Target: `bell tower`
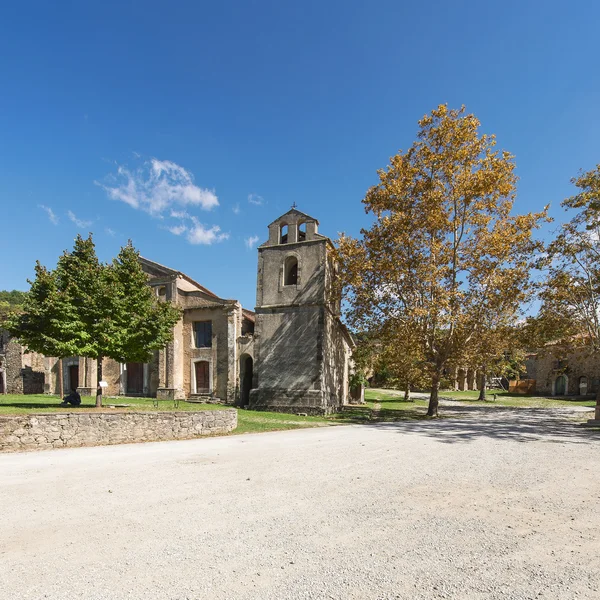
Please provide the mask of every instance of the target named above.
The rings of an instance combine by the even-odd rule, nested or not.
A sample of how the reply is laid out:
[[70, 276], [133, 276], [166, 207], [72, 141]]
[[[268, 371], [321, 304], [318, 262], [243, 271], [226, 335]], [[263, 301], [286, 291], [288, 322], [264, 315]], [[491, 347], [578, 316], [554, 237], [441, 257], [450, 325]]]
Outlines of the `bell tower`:
[[[258, 248], [257, 296], [255, 339], [256, 376], [249, 403], [249, 408], [288, 412], [304, 412], [308, 414], [322, 414], [333, 412], [346, 399], [347, 389], [344, 383], [331, 384], [328, 364], [339, 360], [330, 328], [342, 327], [346, 337], [341, 341], [343, 362], [349, 359], [349, 335], [332, 309], [328, 299], [328, 292], [333, 276], [332, 241], [318, 233], [318, 220], [298, 210], [294, 207], [269, 225], [269, 239]], [[347, 363], [340, 368], [347, 373]]]

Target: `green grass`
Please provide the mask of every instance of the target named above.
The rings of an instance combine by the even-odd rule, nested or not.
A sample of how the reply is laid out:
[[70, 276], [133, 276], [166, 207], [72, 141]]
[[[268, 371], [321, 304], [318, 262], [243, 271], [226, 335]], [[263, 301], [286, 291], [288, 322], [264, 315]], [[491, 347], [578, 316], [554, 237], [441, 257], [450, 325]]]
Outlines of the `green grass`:
[[330, 420], [324, 417], [307, 416], [307, 417], [283, 413], [276, 413], [243, 409], [238, 409], [238, 426], [234, 432], [236, 434], [265, 432], [270, 431], [296, 429], [310, 427], [326, 426], [331, 424]]
[[[238, 409], [238, 426], [233, 434], [293, 429], [304, 427], [313, 427], [333, 424], [331, 420], [321, 417], [306, 417], [290, 414], [245, 410]], [[6, 415], [40, 413], [56, 413], [77, 412], [95, 409], [95, 398], [82, 396], [82, 404], [78, 407], [61, 407], [59, 396], [37, 395], [0, 395], [0, 415]], [[217, 404], [200, 404], [181, 401], [176, 409], [172, 401], [160, 401], [156, 409], [151, 398], [132, 398], [128, 397], [110, 398], [104, 397], [102, 410], [113, 412], [144, 411], [182, 411], [219, 410], [227, 407]], [[128, 407], [108, 408], [111, 404], [128, 404]]]
[[[78, 407], [60, 407], [60, 397], [49, 395], [11, 395], [0, 395], [0, 414], [24, 414], [33, 412], [40, 413], [68, 412], [95, 409], [95, 398], [90, 396], [82, 396], [82, 404]], [[139, 398], [125, 397], [113, 398], [103, 397], [103, 410], [118, 412], [139, 410], [144, 411], [155, 411], [174, 410], [174, 405], [172, 401], [162, 401], [158, 402], [158, 408], [154, 407], [152, 398]], [[192, 411], [223, 408], [219, 405], [188, 403], [181, 401], [177, 410]], [[129, 407], [109, 408], [109, 405], [122, 405], [127, 403]]]
[[[572, 399], [527, 395], [516, 395], [508, 392], [491, 390], [487, 392], [487, 398], [486, 402], [479, 402], [479, 391], [440, 391], [440, 396], [467, 403], [494, 406], [523, 407], [532, 408], [571, 407], [573, 406], [595, 407], [595, 399], [586, 398], [582, 399], [576, 396]], [[496, 401], [493, 401], [493, 394], [496, 393]]]

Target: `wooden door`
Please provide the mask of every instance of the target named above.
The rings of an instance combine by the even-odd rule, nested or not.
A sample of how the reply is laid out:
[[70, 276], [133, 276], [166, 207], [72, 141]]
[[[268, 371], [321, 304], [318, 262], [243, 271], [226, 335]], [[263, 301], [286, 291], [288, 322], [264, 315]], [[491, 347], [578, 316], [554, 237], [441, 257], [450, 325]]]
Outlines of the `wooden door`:
[[70, 386], [69, 392], [74, 391], [79, 387], [79, 365], [70, 365], [69, 368], [69, 388]]
[[566, 391], [566, 378], [563, 374], [557, 378], [555, 386], [555, 395], [562, 396], [560, 395], [565, 395]]
[[198, 394], [205, 394], [210, 392], [209, 367], [209, 363], [206, 361], [199, 361], [195, 363], [196, 392]]
[[127, 363], [126, 367], [127, 375], [127, 382], [126, 393], [131, 394], [143, 394], [143, 363]]

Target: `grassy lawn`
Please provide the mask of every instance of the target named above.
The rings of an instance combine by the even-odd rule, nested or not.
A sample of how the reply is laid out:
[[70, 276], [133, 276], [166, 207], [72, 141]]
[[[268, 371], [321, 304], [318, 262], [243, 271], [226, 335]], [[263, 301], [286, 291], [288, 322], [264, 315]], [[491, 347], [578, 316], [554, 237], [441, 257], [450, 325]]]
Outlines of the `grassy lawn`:
[[[576, 396], [571, 399], [526, 395], [515, 395], [508, 392], [492, 390], [487, 392], [487, 401], [484, 403], [478, 402], [479, 391], [440, 391], [440, 396], [463, 402], [485, 404], [491, 406], [501, 406], [518, 407], [537, 408], [570, 407], [574, 406], [595, 407], [595, 400], [590, 398], [582, 399]], [[496, 393], [496, 402], [493, 401], [493, 394]]]
[[[418, 399], [412, 402], [403, 402], [403, 392], [394, 390], [374, 389], [367, 389], [365, 393], [366, 404], [362, 406], [346, 406], [342, 412], [325, 417], [313, 416], [306, 417], [290, 414], [238, 409], [238, 426], [233, 433], [263, 432], [343, 424], [424, 419], [429, 401]], [[534, 396], [513, 396], [507, 392], [497, 393], [497, 400], [479, 403], [477, 391], [441, 391], [440, 396], [475, 405], [484, 405], [492, 409], [496, 406], [542, 408], [569, 406], [593, 407], [596, 401], [588, 399], [582, 400], [576, 399], [570, 400], [549, 398]], [[67, 412], [95, 409], [95, 399], [91, 397], [82, 397], [82, 405], [77, 408], [60, 406], [60, 400], [57, 396], [37, 395], [0, 395], [0, 415], [36, 413]], [[220, 410], [224, 405], [191, 403], [180, 401], [178, 408], [174, 408], [173, 401], [161, 401], [156, 408], [151, 398], [138, 398], [121, 397], [117, 398], [104, 398], [102, 410], [113, 412], [136, 411], [177, 411]], [[110, 409], [110, 405], [127, 405]]]
[[[311, 427], [335, 424], [335, 420], [327, 419], [323, 417], [304, 417], [296, 415], [246, 410], [238, 410], [238, 426], [233, 433], [238, 434], [252, 432], [262, 432], [279, 430], [296, 429], [302, 427]], [[61, 407], [59, 396], [37, 395], [0, 395], [0, 415], [36, 413], [63, 413], [75, 411], [83, 411], [95, 408], [95, 398], [82, 396], [82, 403], [80, 407]], [[153, 398], [132, 398], [128, 397], [110, 398], [104, 397], [102, 410], [113, 412], [138, 411], [167, 411], [176, 410], [183, 411], [218, 410], [226, 407], [216, 404], [199, 404], [180, 401], [178, 408], [174, 408], [173, 401], [160, 401], [157, 409], [153, 404]], [[128, 407], [109, 408], [110, 405], [123, 405], [128, 403]]]

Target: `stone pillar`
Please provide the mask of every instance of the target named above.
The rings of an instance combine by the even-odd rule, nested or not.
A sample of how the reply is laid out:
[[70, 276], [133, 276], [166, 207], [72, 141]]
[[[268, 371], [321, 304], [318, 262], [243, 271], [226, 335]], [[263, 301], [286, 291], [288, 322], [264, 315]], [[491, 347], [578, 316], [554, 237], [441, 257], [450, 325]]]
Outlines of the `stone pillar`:
[[149, 390], [149, 364], [144, 362], [143, 367], [143, 392], [144, 396], [148, 396]]
[[91, 396], [95, 394], [95, 388], [93, 388], [91, 383], [92, 367], [92, 359], [85, 357], [80, 357], [79, 362], [79, 385], [77, 388], [77, 392], [82, 396]]
[[475, 372], [473, 369], [469, 369], [468, 368], [466, 377], [467, 383], [467, 389], [470, 390], [474, 390], [475, 388]]
[[231, 306], [227, 307], [227, 393], [226, 402], [232, 404], [236, 403], [236, 391], [239, 375], [239, 369], [237, 351], [237, 339], [240, 332], [238, 330], [238, 324], [241, 320], [241, 306], [238, 301]]
[[459, 370], [458, 368], [457, 386], [457, 390], [464, 391], [466, 388], [466, 370], [461, 368]]
[[119, 395], [124, 397], [126, 393], [127, 369], [126, 363], [119, 363]]
[[453, 368], [450, 375], [451, 377], [451, 388], [456, 391], [459, 390], [458, 375], [458, 368], [454, 367], [456, 368]]

